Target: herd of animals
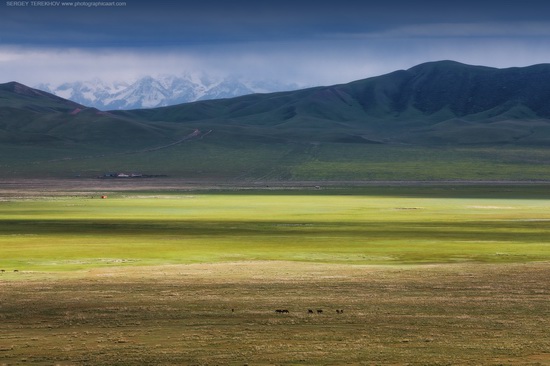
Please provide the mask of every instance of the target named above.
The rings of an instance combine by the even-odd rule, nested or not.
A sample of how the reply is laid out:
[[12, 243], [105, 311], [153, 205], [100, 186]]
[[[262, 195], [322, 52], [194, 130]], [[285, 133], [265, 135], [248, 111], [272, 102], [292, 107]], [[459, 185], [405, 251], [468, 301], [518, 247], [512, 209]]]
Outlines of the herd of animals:
[[[279, 314], [288, 314], [290, 313], [288, 309], [278, 309], [274, 311]], [[336, 312], [338, 314], [343, 314], [345, 310], [341, 309], [337, 309]], [[323, 310], [321, 309], [316, 309], [316, 313], [319, 314], [323, 314]], [[308, 309], [308, 314], [314, 314], [314, 312], [312, 309]], [[1, 273], [5, 273], [5, 270], [3, 269], [0, 270]], [[14, 270], [14, 272], [19, 272], [18, 270]], [[232, 312], [234, 312], [234, 309], [232, 309]]]
[[[284, 314], [288, 314], [289, 312], [289, 310], [285, 309], [278, 309], [274, 311], [277, 313]], [[337, 309], [336, 312], [338, 314], [343, 314], [344, 312], [345, 311], [341, 309]], [[323, 310], [321, 309], [317, 309], [316, 312], [318, 314], [322, 314], [323, 312]], [[314, 314], [314, 312], [312, 309], [308, 309], [308, 314]]]
[[[282, 314], [288, 314], [291, 312], [287, 309], [277, 309], [276, 308], [275, 313]], [[341, 309], [337, 309], [336, 312], [338, 314], [343, 314], [345, 310]], [[316, 312], [318, 314], [323, 314], [323, 310], [321, 309], [317, 309]], [[312, 309], [308, 309], [308, 314], [314, 314], [314, 312]], [[231, 309], [232, 312], [235, 312], [235, 309]]]

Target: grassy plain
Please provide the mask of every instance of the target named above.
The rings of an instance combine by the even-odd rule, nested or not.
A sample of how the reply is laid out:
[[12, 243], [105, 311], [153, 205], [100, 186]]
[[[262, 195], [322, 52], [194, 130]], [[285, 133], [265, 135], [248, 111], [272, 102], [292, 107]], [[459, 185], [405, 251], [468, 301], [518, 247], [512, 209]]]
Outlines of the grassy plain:
[[[547, 279], [550, 274], [550, 196], [547, 185], [453, 186], [448, 185], [302, 189], [137, 192], [133, 191], [73, 192], [69, 195], [6, 195], [0, 203], [0, 278], [0, 365], [35, 364], [86, 365], [117, 364], [342, 365], [446, 364], [531, 365], [550, 364], [550, 286]], [[276, 314], [275, 309], [288, 309], [290, 314]], [[98, 199], [100, 193], [108, 193], [109, 199]]]
[[76, 153], [71, 147], [51, 146], [47, 148], [39, 148], [33, 145], [0, 145], [0, 167], [6, 176], [22, 178], [39, 178], [50, 177], [67, 179], [77, 176], [93, 178], [108, 172], [136, 172], [187, 179], [201, 179], [238, 182], [264, 180], [283, 181], [332, 181], [426, 180], [430, 181], [447, 180], [503, 180], [550, 181], [550, 172], [547, 168], [550, 158], [550, 151], [544, 147], [498, 146], [494, 147], [474, 146], [448, 146], [426, 147], [421, 146], [336, 143], [263, 143], [261, 139], [249, 141], [225, 138], [212, 134], [202, 140], [186, 142], [169, 148], [152, 151], [142, 151], [137, 147], [123, 149], [115, 144], [105, 147], [79, 148]]
[[113, 193], [104, 201], [98, 195], [3, 201], [0, 216], [0, 266], [5, 269], [44, 271], [74, 270], [122, 263], [138, 265], [178, 264], [257, 260], [280, 260], [359, 264], [407, 264], [475, 261], [480, 262], [515, 262], [549, 260], [550, 213], [548, 200], [528, 197], [505, 198], [506, 188], [501, 188], [501, 198], [493, 191], [493, 198], [483, 197], [489, 191], [473, 187], [453, 191], [453, 187], [432, 188], [422, 190], [408, 188], [408, 194], [391, 196], [391, 191], [372, 191], [326, 189], [318, 193], [314, 191], [250, 191], [235, 193], [202, 194], [198, 192], [165, 194]]

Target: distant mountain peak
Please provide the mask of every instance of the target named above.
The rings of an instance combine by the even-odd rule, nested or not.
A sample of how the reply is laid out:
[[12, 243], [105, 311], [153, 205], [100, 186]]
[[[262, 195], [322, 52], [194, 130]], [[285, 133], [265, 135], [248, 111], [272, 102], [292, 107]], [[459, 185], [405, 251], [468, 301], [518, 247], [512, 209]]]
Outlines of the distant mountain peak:
[[35, 89], [29, 87], [23, 84], [14, 81], [6, 83], [6, 84], [2, 85], [4, 86], [4, 90], [13, 92], [14, 93], [21, 95], [37, 97], [38, 96], [47, 96], [48, 93]]
[[0, 91], [8, 92], [26, 99], [32, 100], [36, 100], [40, 101], [49, 100], [59, 105], [63, 105], [67, 108], [75, 108], [82, 107], [82, 105], [55, 95], [55, 94], [47, 92], [27, 86], [18, 82], [13, 81], [4, 84], [0, 84]]
[[65, 113], [80, 108], [86, 108], [76, 103], [49, 93], [29, 87], [23, 84], [16, 82], [9, 82], [4, 84], [0, 84], [0, 108], [6, 107], [13, 108], [40, 113], [60, 112]]
[[37, 88], [83, 105], [103, 110], [122, 110], [160, 107], [203, 100], [229, 98], [247, 94], [294, 90], [299, 86], [295, 84], [286, 84], [274, 81], [265, 80], [249, 81], [236, 76], [220, 77], [213, 76], [203, 73], [185, 73], [179, 76], [166, 74], [154, 76], [146, 75], [131, 83], [123, 82], [105, 82], [97, 78], [87, 81], [66, 82], [58, 85], [46, 84], [36, 85]]

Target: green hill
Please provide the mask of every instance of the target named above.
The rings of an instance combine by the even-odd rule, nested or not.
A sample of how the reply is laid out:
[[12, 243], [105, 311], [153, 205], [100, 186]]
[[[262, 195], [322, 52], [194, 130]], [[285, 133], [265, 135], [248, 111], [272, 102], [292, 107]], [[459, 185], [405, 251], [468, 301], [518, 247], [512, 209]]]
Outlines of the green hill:
[[231, 134], [234, 129], [242, 134], [296, 141], [370, 143], [411, 143], [417, 145], [452, 144], [547, 144], [550, 140], [550, 104], [550, 65], [540, 65], [524, 68], [498, 69], [466, 65], [450, 61], [443, 61], [424, 64], [402, 71], [341, 85], [314, 88], [292, 92], [245, 96], [232, 99], [193, 103], [151, 110], [115, 112], [119, 115], [146, 121], [165, 121], [175, 123], [190, 124]]
[[8, 176], [92, 176], [108, 171], [133, 171], [191, 178], [271, 180], [381, 180], [508, 179], [515, 180], [550, 179], [547, 165], [550, 159], [547, 149], [550, 141], [550, 64], [504, 69], [465, 65], [450, 60], [419, 65], [410, 69], [345, 84], [278, 93], [249, 95], [230, 99], [212, 100], [146, 110], [100, 112], [15, 83], [0, 84], [0, 165]]

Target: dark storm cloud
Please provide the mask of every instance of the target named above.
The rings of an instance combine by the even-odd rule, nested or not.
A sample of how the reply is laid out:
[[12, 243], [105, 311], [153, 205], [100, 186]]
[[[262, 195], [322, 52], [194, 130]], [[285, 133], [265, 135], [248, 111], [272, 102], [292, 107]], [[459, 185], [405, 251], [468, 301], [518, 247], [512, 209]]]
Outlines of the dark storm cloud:
[[126, 0], [125, 6], [76, 7], [50, 6], [8, 6], [9, 2], [0, 2], [0, 77], [5, 81], [17, 80], [22, 82], [33, 83], [89, 79], [97, 76], [105, 79], [128, 78], [161, 73], [179, 73], [192, 70], [214, 71], [227, 74], [245, 74], [253, 78], [266, 76], [303, 85], [314, 85], [344, 82], [410, 67], [422, 62], [446, 59], [497, 67], [522, 66], [550, 61], [550, 1], [518, 0], [485, 1], [481, 0], [444, 1], [404, 0], [365, 1], [349, 0], [328, 1], [294, 0], [205, 0], [185, 1]]
[[550, 7], [549, 3], [530, 1], [476, 1], [446, 2], [397, 0], [377, 1], [358, 1], [354, 0], [326, 1], [283, 0], [275, 1], [226, 0], [176, 1], [148, 1], [126, 0], [126, 6], [81, 7], [59, 6], [9, 6], [4, 1], [0, 14], [0, 43], [15, 45], [86, 47], [172, 47], [241, 42], [298, 40], [323, 38], [331, 34], [383, 33], [392, 29], [421, 24], [438, 24], [522, 21], [545, 21]]

